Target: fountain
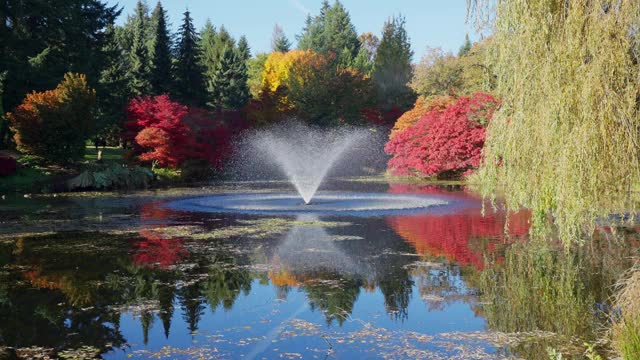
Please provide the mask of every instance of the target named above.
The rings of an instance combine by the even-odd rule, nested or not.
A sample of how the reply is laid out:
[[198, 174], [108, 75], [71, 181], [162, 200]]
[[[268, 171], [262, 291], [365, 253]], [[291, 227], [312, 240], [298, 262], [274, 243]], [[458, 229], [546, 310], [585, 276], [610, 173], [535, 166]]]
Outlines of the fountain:
[[[255, 139], [255, 146], [266, 151], [271, 159], [277, 163], [284, 172], [289, 180], [299, 193], [305, 204], [310, 204], [311, 200], [329, 171], [345, 152], [356, 144], [367, 139], [366, 130], [347, 130], [322, 131], [299, 125], [295, 125], [285, 133], [278, 131], [268, 131], [258, 134]], [[296, 134], [292, 138], [291, 134]]]
[[367, 129], [359, 128], [318, 129], [297, 123], [286, 124], [256, 131], [245, 137], [238, 152], [241, 157], [239, 162], [251, 176], [262, 171], [275, 168], [296, 188], [297, 194], [287, 193], [273, 193], [225, 194], [182, 200], [171, 203], [170, 207], [179, 210], [204, 212], [285, 215], [309, 214], [318, 215], [332, 215], [373, 216], [413, 212], [421, 212], [448, 203], [447, 199], [421, 195], [351, 192], [317, 192], [323, 181], [330, 173], [338, 168], [357, 168], [357, 164], [365, 164], [378, 144], [375, 140], [376, 133]]

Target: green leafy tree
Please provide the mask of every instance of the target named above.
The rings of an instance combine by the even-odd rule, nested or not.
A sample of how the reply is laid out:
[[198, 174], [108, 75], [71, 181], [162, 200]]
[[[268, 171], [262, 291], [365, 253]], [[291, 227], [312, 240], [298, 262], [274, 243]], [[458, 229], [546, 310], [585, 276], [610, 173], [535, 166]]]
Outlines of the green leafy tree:
[[492, 67], [486, 61], [486, 48], [487, 42], [482, 42], [475, 45], [462, 56], [455, 56], [450, 53], [445, 53], [440, 48], [429, 49], [420, 61], [415, 67], [413, 78], [410, 85], [418, 94], [425, 97], [434, 96], [469, 96], [478, 92], [491, 91], [494, 79]]
[[411, 61], [413, 54], [405, 27], [405, 21], [404, 17], [398, 16], [387, 20], [384, 25], [382, 38], [378, 47], [374, 63], [373, 78], [377, 87], [378, 97], [380, 103], [384, 109], [399, 108], [404, 110], [409, 108], [415, 100], [415, 96], [412, 90], [408, 85], [412, 76], [412, 68]]
[[358, 39], [360, 43], [360, 49], [358, 53], [353, 62], [352, 67], [357, 70], [364, 74], [369, 75], [373, 72], [374, 62], [377, 51], [380, 41], [378, 37], [372, 33], [368, 32], [360, 35]]
[[249, 90], [247, 84], [248, 77], [246, 63], [239, 52], [230, 46], [227, 46], [224, 50], [219, 62], [208, 80], [207, 90], [209, 95], [209, 106], [218, 110], [234, 110], [239, 109], [245, 106], [249, 99]]
[[327, 126], [340, 125], [345, 123], [352, 124], [362, 123], [363, 118], [362, 114], [363, 110], [373, 105], [370, 99], [374, 98], [373, 87], [369, 78], [353, 70], [335, 66], [334, 60], [312, 52], [307, 52], [301, 58], [294, 62], [291, 68], [285, 85], [288, 90], [288, 98], [303, 118], [316, 125]]
[[249, 59], [247, 63], [248, 69], [248, 79], [247, 83], [251, 94], [253, 98], [259, 98], [262, 89], [263, 79], [263, 75], [265, 67], [265, 64], [270, 54], [264, 53], [259, 53], [253, 58]]
[[165, 93], [169, 93], [172, 87], [172, 66], [171, 47], [172, 49], [171, 37], [167, 28], [167, 15], [160, 2], [158, 2], [153, 12], [151, 19], [151, 25], [153, 30], [152, 35], [150, 58], [151, 59], [150, 74], [151, 92], [156, 95]]
[[175, 89], [177, 97], [186, 103], [196, 104], [200, 104], [204, 102], [204, 86], [202, 74], [203, 70], [201, 66], [201, 53], [199, 45], [200, 40], [198, 34], [195, 30], [192, 19], [188, 10], [184, 14], [183, 22], [179, 30], [179, 38], [175, 52], [176, 61], [174, 70], [175, 78]]
[[149, 58], [147, 40], [147, 25], [146, 20], [145, 7], [141, 1], [138, 1], [136, 8], [136, 14], [132, 36], [133, 40], [129, 55], [130, 63], [129, 73], [131, 93], [137, 96], [148, 94], [151, 89], [149, 65]]
[[282, 28], [277, 24], [274, 26], [271, 43], [271, 47], [272, 51], [287, 52], [291, 50], [291, 44], [284, 32]]

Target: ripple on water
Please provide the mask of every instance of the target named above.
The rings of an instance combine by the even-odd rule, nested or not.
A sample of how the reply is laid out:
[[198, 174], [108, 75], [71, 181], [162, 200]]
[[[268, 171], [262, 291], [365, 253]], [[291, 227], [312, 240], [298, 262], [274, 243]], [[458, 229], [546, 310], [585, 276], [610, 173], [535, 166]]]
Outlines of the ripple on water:
[[430, 196], [407, 194], [364, 193], [343, 193], [334, 193], [318, 194], [312, 199], [311, 204], [306, 205], [298, 195], [282, 193], [274, 194], [238, 194], [218, 195], [186, 199], [168, 203], [169, 207], [176, 210], [219, 213], [276, 214], [285, 214], [298, 215], [302, 214], [321, 215], [332, 215], [376, 216], [403, 213], [423, 212], [450, 203], [441, 198]]

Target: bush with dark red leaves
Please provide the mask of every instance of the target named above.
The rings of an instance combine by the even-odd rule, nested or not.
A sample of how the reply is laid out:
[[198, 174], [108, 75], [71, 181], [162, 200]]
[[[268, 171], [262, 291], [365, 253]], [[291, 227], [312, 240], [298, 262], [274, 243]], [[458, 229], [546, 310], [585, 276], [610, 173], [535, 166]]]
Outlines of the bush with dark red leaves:
[[7, 156], [0, 155], [0, 176], [7, 176], [11, 175], [17, 171], [17, 163], [15, 159], [11, 157]]

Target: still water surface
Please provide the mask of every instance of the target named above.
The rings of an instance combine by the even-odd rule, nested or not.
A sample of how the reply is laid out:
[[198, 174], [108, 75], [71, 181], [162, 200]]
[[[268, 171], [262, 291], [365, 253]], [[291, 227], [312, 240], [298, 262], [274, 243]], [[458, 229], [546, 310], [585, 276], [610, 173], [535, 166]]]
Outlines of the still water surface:
[[614, 236], [608, 228], [602, 228], [590, 246], [568, 253], [559, 246], [528, 241], [529, 214], [525, 211], [509, 214], [488, 205], [483, 216], [481, 199], [461, 187], [334, 181], [325, 188], [372, 193], [419, 194], [448, 200], [450, 206], [420, 213], [385, 213], [360, 216], [325, 214], [244, 214], [184, 211], [170, 205], [177, 200], [224, 192], [282, 192], [284, 184], [225, 184], [200, 190], [131, 194], [122, 196], [15, 199], [0, 203], [0, 344], [27, 358], [37, 356], [100, 356], [106, 359], [146, 358], [179, 359], [419, 358], [438, 359], [546, 358], [550, 346], [569, 354], [581, 354], [584, 341], [595, 341], [606, 322], [611, 286], [638, 253], [639, 236], [633, 229]]

